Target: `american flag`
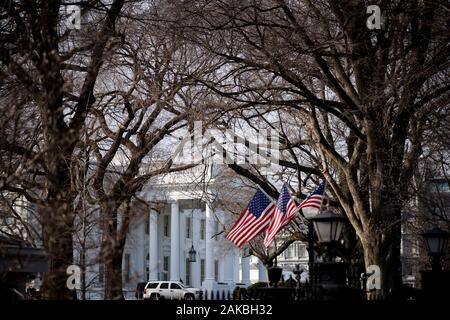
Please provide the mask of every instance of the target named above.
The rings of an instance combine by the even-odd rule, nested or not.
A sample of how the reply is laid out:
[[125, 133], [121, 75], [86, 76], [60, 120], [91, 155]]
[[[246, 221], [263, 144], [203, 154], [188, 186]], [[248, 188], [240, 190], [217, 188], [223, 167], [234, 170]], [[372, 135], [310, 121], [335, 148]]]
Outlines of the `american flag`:
[[260, 190], [258, 190], [249, 203], [247, 207], [241, 214], [239, 218], [229, 232], [226, 237], [229, 240], [237, 246], [240, 247], [266, 230], [273, 215], [276, 207], [273, 201]]
[[295, 215], [299, 208], [290, 194], [288, 188], [286, 184], [284, 184], [281, 193], [277, 202], [276, 208], [266, 234], [264, 241], [264, 246], [267, 248], [274, 239], [277, 233], [293, 219]]
[[[319, 185], [306, 199], [302, 201], [298, 207], [298, 209], [302, 209], [304, 215], [308, 213], [309, 217], [310, 216], [314, 213], [312, 211], [316, 212], [321, 209], [322, 202], [324, 198], [325, 185], [325, 181], [322, 181]], [[305, 212], [305, 209], [309, 210], [310, 212]]]

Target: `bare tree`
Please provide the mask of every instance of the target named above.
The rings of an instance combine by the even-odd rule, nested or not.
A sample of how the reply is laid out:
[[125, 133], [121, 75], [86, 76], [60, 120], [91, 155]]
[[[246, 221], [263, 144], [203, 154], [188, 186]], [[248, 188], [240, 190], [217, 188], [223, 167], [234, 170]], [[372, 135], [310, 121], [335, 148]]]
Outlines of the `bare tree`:
[[133, 210], [132, 205], [142, 187], [154, 177], [173, 172], [182, 171], [197, 165], [199, 163], [174, 164], [174, 149], [179, 140], [174, 138], [174, 134], [179, 130], [190, 127], [195, 119], [207, 119], [214, 114], [214, 108], [204, 109], [204, 105], [208, 99], [205, 89], [196, 85], [196, 79], [204, 77], [211, 70], [215, 70], [214, 60], [198, 54], [193, 46], [174, 36], [167, 36], [162, 25], [152, 26], [151, 22], [136, 22], [118, 26], [126, 36], [124, 44], [112, 56], [111, 63], [105, 66], [99, 77], [104, 84], [97, 94], [98, 98], [92, 111], [91, 125], [88, 130], [90, 134], [86, 142], [91, 150], [92, 164], [92, 173], [90, 187], [92, 197], [99, 206], [103, 241], [100, 261], [105, 264], [105, 299], [122, 299], [122, 257], [131, 219], [140, 211]]
[[[3, 75], [12, 81], [15, 90], [21, 89], [21, 100], [11, 105], [18, 114], [31, 113], [37, 118], [31, 119], [34, 124], [27, 132], [29, 143], [15, 142], [17, 134], [2, 136], [1, 150], [21, 159], [20, 164], [12, 177], [29, 176], [33, 179], [39, 174], [35, 187], [39, 196], [33, 196], [28, 188], [31, 182], [11, 181], [11, 175], [3, 179], [2, 189], [21, 193], [37, 206], [42, 229], [44, 247], [48, 257], [48, 268], [42, 289], [44, 297], [48, 299], [71, 299], [75, 296], [66, 286], [66, 267], [73, 263], [73, 211], [72, 206], [74, 195], [70, 175], [74, 149], [80, 138], [86, 117], [94, 102], [93, 90], [100, 70], [105, 59], [105, 53], [112, 45], [111, 40], [115, 35], [115, 24], [125, 3], [123, 0], [117, 0], [106, 6], [99, 1], [86, 1], [77, 3], [82, 9], [83, 17], [89, 16], [90, 22], [79, 33], [66, 27], [66, 4], [60, 1], [3, 1], [0, 5], [0, 36], [1, 42], [0, 61]], [[76, 60], [85, 62], [83, 66], [72, 63]], [[72, 85], [75, 78], [79, 85]]]
[[440, 114], [448, 103], [449, 95], [449, 38], [444, 21], [448, 21], [448, 8], [438, 1], [379, 1], [384, 21], [381, 30], [371, 30], [366, 27], [367, 16], [365, 3], [360, 1], [279, 1], [210, 2], [206, 3], [183, 1], [183, 9], [177, 18], [190, 32], [186, 36], [229, 62], [220, 79], [204, 83], [215, 92], [236, 102], [243, 108], [257, 106], [261, 109], [270, 110], [277, 106], [286, 106], [290, 113], [297, 113], [307, 121], [307, 131], [311, 139], [311, 147], [318, 151], [320, 166], [316, 167], [324, 175], [361, 242], [366, 266], [378, 264], [382, 271], [382, 290], [371, 294], [372, 298], [384, 297], [401, 286], [400, 265], [401, 211], [409, 196], [408, 189], [423, 148], [424, 130], [432, 123], [432, 115]]

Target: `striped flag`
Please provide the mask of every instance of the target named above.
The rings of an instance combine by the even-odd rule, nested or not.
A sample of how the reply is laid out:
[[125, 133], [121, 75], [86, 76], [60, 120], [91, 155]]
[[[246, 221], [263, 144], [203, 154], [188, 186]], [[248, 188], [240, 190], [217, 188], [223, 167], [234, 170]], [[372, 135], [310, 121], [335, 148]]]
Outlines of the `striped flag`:
[[233, 226], [227, 235], [226, 238], [239, 247], [240, 247], [254, 238], [267, 229], [275, 210], [275, 204], [265, 193], [260, 190], [258, 190], [255, 194], [245, 210], [241, 214], [239, 218]]
[[311, 217], [315, 214], [317, 214], [321, 207], [324, 198], [325, 186], [326, 186], [325, 181], [322, 181], [319, 185], [306, 199], [302, 201], [298, 207], [298, 209], [302, 209], [303, 214], [307, 218]]
[[273, 215], [264, 240], [264, 246], [267, 248], [274, 239], [277, 233], [291, 221], [294, 217], [299, 208], [297, 206], [294, 199], [291, 196], [288, 189], [287, 184], [284, 184], [277, 203], [275, 211]]

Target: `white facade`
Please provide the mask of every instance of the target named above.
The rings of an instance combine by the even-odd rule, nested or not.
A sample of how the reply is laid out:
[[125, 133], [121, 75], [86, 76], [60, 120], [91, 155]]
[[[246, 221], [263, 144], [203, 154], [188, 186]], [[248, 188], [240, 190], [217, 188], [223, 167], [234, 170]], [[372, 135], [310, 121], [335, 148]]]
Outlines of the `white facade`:
[[[124, 255], [124, 277], [130, 281], [126, 282], [133, 290], [137, 282], [144, 282], [148, 280], [168, 280], [177, 281], [181, 279], [185, 284], [195, 287], [200, 287], [206, 290], [228, 290], [232, 291], [237, 283], [249, 284], [249, 268], [244, 267], [244, 272], [240, 272], [242, 262], [249, 264], [248, 259], [241, 259], [239, 250], [226, 241], [223, 234], [217, 235], [221, 223], [215, 219], [223, 217], [223, 212], [216, 210], [200, 202], [193, 202], [200, 205], [192, 207], [192, 201], [188, 199], [173, 199], [167, 203], [159, 213], [154, 210], [150, 211], [148, 219], [144, 217], [134, 223], [126, 243]], [[197, 253], [195, 262], [188, 262], [189, 252], [192, 246]]]
[[[226, 212], [216, 206], [214, 201], [205, 201], [205, 194], [211, 195], [214, 191], [197, 193], [193, 190], [186, 191], [187, 185], [170, 183], [156, 186], [143, 190], [141, 197], [151, 203], [156, 203], [155, 207], [144, 214], [137, 217], [132, 221], [126, 243], [123, 258], [124, 291], [126, 298], [133, 298], [137, 283], [152, 280], [161, 280], [182, 281], [188, 285], [208, 291], [232, 293], [236, 285], [241, 286], [247, 286], [254, 282], [268, 281], [266, 266], [253, 256], [241, 257], [241, 250], [225, 239], [224, 225], [229, 225], [234, 217], [228, 216]], [[300, 263], [303, 268], [307, 268], [308, 257], [305, 245], [299, 241], [289, 247], [286, 252], [278, 258], [278, 265], [283, 267], [286, 280], [289, 276], [296, 263]], [[103, 290], [102, 283], [97, 281], [88, 291], [87, 298], [102, 298]], [[188, 261], [190, 251], [192, 246], [196, 252], [196, 262]], [[92, 269], [92, 278], [101, 276], [100, 265]]]
[[[154, 204], [154, 208], [136, 216], [131, 222], [123, 256], [124, 293], [126, 298], [133, 298], [137, 283], [152, 280], [162, 280], [181, 281], [190, 286], [200, 288], [209, 292], [218, 291], [232, 294], [235, 285], [246, 286], [250, 285], [250, 258], [241, 258], [241, 250], [225, 239], [224, 225], [229, 225], [233, 218], [215, 204], [214, 197], [214, 190], [208, 187], [206, 191], [197, 183], [184, 181], [195, 179], [195, 172], [190, 174], [180, 173], [163, 177], [144, 188], [139, 198]], [[87, 298], [102, 298], [103, 291], [102, 274], [102, 265], [90, 267], [91, 279], [98, 278], [88, 290]], [[196, 252], [196, 262], [189, 262], [189, 252], [193, 247]], [[204, 175], [204, 168], [200, 168], [199, 173]], [[214, 185], [211, 178], [208, 185]]]
[[[160, 280], [183, 281], [184, 284], [210, 291], [218, 291], [232, 294], [236, 285], [245, 286], [250, 285], [250, 258], [241, 258], [239, 249], [226, 240], [223, 233], [216, 236], [219, 224], [215, 220], [216, 216], [223, 216], [222, 212], [214, 211], [206, 206], [202, 208], [195, 207], [191, 208], [188, 200], [179, 199], [167, 203], [161, 213], [151, 209], [147, 217], [141, 217], [133, 222], [126, 243], [123, 258], [123, 264], [124, 294], [127, 299], [134, 298], [134, 293], [137, 283], [152, 280]], [[87, 299], [101, 299], [103, 295], [102, 265], [93, 265], [87, 278], [96, 279], [87, 291]], [[196, 253], [196, 262], [189, 262], [189, 252], [193, 246]]]
[[296, 241], [289, 246], [281, 255], [277, 257], [278, 265], [287, 271], [293, 271], [296, 265], [300, 265], [300, 267], [306, 270], [308, 269], [308, 265], [309, 259], [307, 248], [307, 244], [300, 241]]

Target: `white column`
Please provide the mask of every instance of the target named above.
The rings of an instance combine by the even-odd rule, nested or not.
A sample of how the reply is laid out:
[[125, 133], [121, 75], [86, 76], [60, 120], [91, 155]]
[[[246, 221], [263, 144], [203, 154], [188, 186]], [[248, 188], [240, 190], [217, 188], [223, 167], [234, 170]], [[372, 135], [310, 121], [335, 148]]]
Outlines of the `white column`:
[[241, 268], [242, 270], [241, 283], [245, 283], [243, 284], [248, 285], [250, 284], [250, 257], [248, 256], [246, 257], [242, 257], [241, 260]]
[[171, 228], [170, 238], [171, 240], [171, 245], [170, 268], [170, 281], [180, 281], [180, 246], [179, 239], [180, 235], [179, 222], [179, 206], [178, 201], [173, 201], [171, 204], [171, 222], [170, 220]]
[[237, 247], [233, 249], [233, 282], [236, 283], [240, 282], [239, 277], [240, 277], [239, 273], [240, 269], [240, 251]]
[[158, 281], [158, 259], [159, 261], [158, 252], [158, 216], [156, 211], [150, 209], [149, 218], [149, 277], [148, 281]]
[[230, 252], [225, 256], [224, 267], [224, 282], [226, 282], [230, 284], [233, 282], [233, 278], [234, 262], [233, 252], [231, 249]]
[[186, 240], [185, 228], [186, 224], [185, 225], [186, 219], [185, 221], [186, 216], [184, 215], [182, 211], [180, 211], [179, 214], [179, 242], [178, 240], [179, 246], [179, 278], [178, 280], [182, 279], [184, 283], [185, 281], [186, 272], [185, 262], [186, 254], [185, 250], [187, 238]]
[[212, 237], [214, 233], [214, 213], [208, 202], [206, 205], [206, 219], [205, 223], [206, 225], [206, 229], [205, 236], [206, 234], [205, 245], [205, 280], [203, 285], [205, 289], [209, 291], [213, 289], [215, 280], [214, 279], [214, 252], [213, 248], [214, 244]]
[[217, 281], [220, 282], [224, 282], [225, 280], [225, 266], [227, 258], [227, 257], [222, 255], [218, 260], [218, 276]]
[[199, 247], [200, 239], [200, 221], [198, 216], [198, 212], [194, 211], [193, 216], [192, 214], [193, 219], [192, 224], [192, 239], [194, 247], [194, 248], [197, 252], [196, 262], [192, 263], [191, 262], [191, 266], [192, 286], [197, 288], [201, 287], [200, 278], [201, 280], [200, 274], [201, 270], [200, 269], [200, 254], [199, 250], [200, 246]]
[[137, 229], [139, 236], [138, 235], [139, 240], [137, 249], [137, 253], [136, 258], [137, 262], [136, 271], [139, 276], [139, 281], [147, 281], [146, 276], [146, 263], [147, 265], [146, 259], [147, 253], [145, 250], [146, 246], [145, 241], [146, 243], [146, 228], [145, 224], [146, 220], [143, 216], [142, 218], [144, 218], [140, 221], [139, 226]]
[[257, 264], [258, 272], [258, 278], [260, 282], [268, 281], [267, 270], [264, 264], [260, 261], [259, 260]]

